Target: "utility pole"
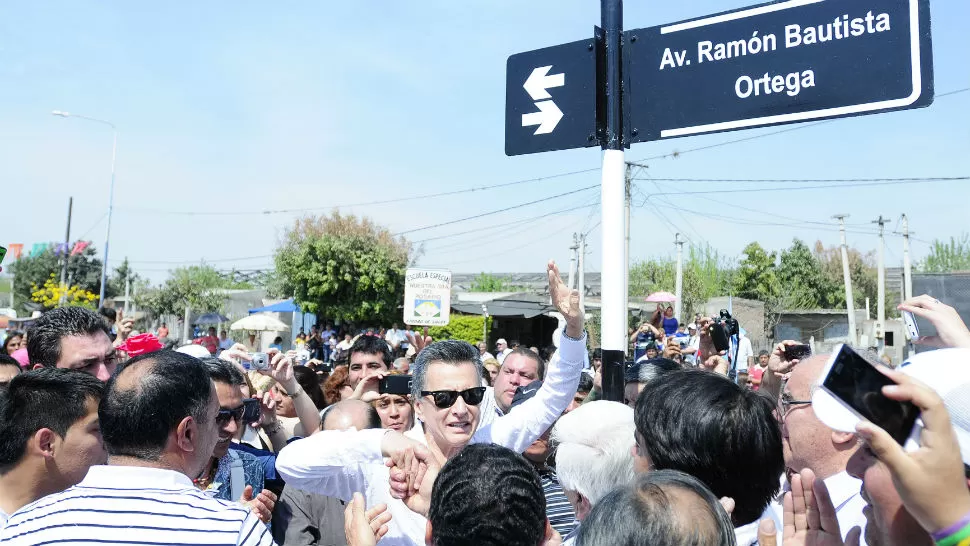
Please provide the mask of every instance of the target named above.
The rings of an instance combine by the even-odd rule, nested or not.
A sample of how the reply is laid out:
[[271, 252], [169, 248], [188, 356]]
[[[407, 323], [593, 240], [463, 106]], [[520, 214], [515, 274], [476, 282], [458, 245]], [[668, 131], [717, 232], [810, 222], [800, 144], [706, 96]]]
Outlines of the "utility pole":
[[578, 237], [577, 233], [573, 233], [573, 243], [570, 248], [571, 252], [569, 273], [568, 278], [568, 287], [572, 290], [575, 286], [575, 280], [577, 265], [577, 255], [579, 247], [578, 242]]
[[902, 214], [901, 218], [903, 233], [903, 265], [904, 269], [903, 274], [904, 279], [903, 286], [903, 300], [909, 300], [912, 296], [912, 276], [910, 256], [910, 235], [908, 222], [908, 218], [906, 214]]
[[578, 272], [579, 307], [581, 313], [585, 314], [585, 267], [584, 263], [586, 250], [586, 235], [582, 233], [579, 237]]
[[882, 350], [884, 345], [885, 305], [885, 276], [884, 243], [884, 225], [889, 221], [880, 215], [878, 219], [874, 221], [879, 227], [878, 259], [877, 294], [877, 327], [876, 336], [879, 341], [878, 349]]
[[624, 269], [624, 280], [623, 284], [624, 290], [623, 302], [624, 316], [629, 318], [629, 312], [628, 308], [629, 302], [629, 280], [630, 258], [631, 209], [632, 185], [632, 163], [626, 163], [625, 178], [625, 255], [626, 261]]
[[851, 345], [856, 345], [856, 325], [853, 295], [849, 268], [845, 226], [844, 220], [849, 216], [846, 214], [841, 214], [832, 217], [839, 220], [840, 228], [841, 253], [842, 261], [846, 303], [848, 326], [848, 343]]
[[680, 322], [682, 322], [681, 316], [682, 310], [683, 282], [683, 247], [684, 241], [680, 240], [679, 232], [675, 236], [675, 244], [677, 248], [676, 277], [675, 284], [675, 292], [676, 300], [674, 304], [675, 308], [675, 318]]
[[67, 284], [67, 275], [70, 253], [70, 236], [72, 216], [73, 201], [73, 197], [69, 197], [69, 205], [68, 210], [64, 249], [64, 261], [62, 267], [60, 279], [61, 293], [59, 300], [58, 306], [64, 306], [66, 302]]
[[130, 307], [129, 303], [130, 297], [130, 279], [131, 275], [130, 270], [130, 264], [128, 261], [127, 256], [125, 259], [125, 294], [124, 315], [129, 317], [129, 311]]

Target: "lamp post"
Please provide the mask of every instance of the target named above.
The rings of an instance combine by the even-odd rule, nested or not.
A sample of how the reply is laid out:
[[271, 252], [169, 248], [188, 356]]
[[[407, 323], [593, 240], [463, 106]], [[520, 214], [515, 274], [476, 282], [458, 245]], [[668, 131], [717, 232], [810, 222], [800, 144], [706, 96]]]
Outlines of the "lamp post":
[[68, 117], [77, 118], [106, 125], [112, 128], [113, 134], [113, 138], [111, 168], [111, 180], [109, 190], [109, 199], [107, 217], [107, 224], [105, 233], [104, 244], [103, 262], [100, 287], [99, 300], [99, 306], [103, 306], [104, 302], [108, 269], [109, 243], [113, 206], [113, 200], [115, 180], [115, 167], [117, 136], [117, 129], [115, 125], [108, 121], [58, 110], [53, 110], [52, 115], [68, 118]]

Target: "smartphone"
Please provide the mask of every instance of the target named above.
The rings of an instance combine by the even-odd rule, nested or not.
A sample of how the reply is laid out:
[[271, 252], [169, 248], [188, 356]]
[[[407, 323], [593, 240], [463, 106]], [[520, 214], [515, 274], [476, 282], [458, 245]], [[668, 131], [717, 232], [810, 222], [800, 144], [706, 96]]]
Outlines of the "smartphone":
[[919, 338], [919, 330], [914, 316], [911, 312], [905, 311], [901, 311], [902, 318], [907, 330], [910, 340], [914, 340]]
[[785, 359], [788, 361], [796, 360], [794, 359], [802, 360], [811, 355], [811, 347], [807, 344], [799, 344], [795, 345], [789, 345], [785, 347], [784, 352]]
[[259, 400], [254, 398], [243, 399], [244, 410], [242, 419], [242, 423], [246, 424], [255, 423], [260, 420], [261, 408]]
[[823, 370], [821, 387], [852, 413], [873, 423], [885, 430], [900, 444], [904, 445], [911, 436], [920, 411], [913, 403], [892, 400], [883, 395], [881, 389], [885, 386], [895, 384], [892, 380], [877, 370], [875, 366], [863, 358], [847, 345], [841, 343]]
[[412, 375], [388, 375], [379, 381], [379, 394], [385, 394], [406, 395], [411, 393], [411, 385]]

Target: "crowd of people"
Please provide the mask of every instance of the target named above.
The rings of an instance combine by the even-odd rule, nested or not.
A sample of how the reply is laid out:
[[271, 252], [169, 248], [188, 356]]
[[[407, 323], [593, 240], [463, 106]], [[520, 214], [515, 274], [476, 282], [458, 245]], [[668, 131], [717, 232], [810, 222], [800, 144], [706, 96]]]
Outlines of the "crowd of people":
[[392, 327], [351, 336], [325, 325], [297, 337], [294, 350], [285, 352], [279, 340], [266, 350], [268, 367], [255, 366], [254, 347], [221, 339], [210, 329], [201, 341], [170, 349], [154, 334], [132, 334], [130, 323], [77, 307], [56, 308], [37, 319], [26, 332], [7, 335], [0, 362], [0, 544], [432, 545], [593, 546], [632, 545], [969, 545], [970, 536], [970, 333], [953, 308], [926, 295], [899, 306], [934, 325], [938, 335], [915, 341], [939, 348], [915, 355], [898, 369], [880, 368], [893, 382], [881, 395], [915, 404], [922, 412], [919, 445], [905, 449], [884, 430], [864, 421], [852, 433], [829, 428], [827, 408], [815, 401], [828, 354], [787, 359], [785, 340], [759, 356], [741, 353], [745, 374], [713, 345], [709, 317], [681, 325], [666, 307], [630, 334], [636, 357], [626, 366], [623, 402], [605, 400], [601, 354], [590, 351], [577, 291], [567, 289], [553, 263], [549, 263], [549, 294], [564, 323], [551, 348], [529, 348], [501, 339], [493, 349]]

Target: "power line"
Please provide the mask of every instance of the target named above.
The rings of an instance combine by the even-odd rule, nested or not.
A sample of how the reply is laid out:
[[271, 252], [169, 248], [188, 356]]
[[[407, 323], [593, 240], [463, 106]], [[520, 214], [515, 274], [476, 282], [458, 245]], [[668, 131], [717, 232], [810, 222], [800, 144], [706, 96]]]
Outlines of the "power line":
[[[891, 185], [912, 184], [921, 182], [942, 181], [957, 181], [970, 180], [970, 177], [964, 176], [962, 177], [930, 178], [902, 179], [882, 182], [869, 182], [849, 183], [834, 185], [796, 186], [787, 186], [764, 188], [753, 188], [725, 189], [702, 191], [683, 191], [659, 193], [653, 195], [695, 195], [741, 193], [776, 191], [787, 191], [821, 189], [841, 189], [851, 187], [886, 186]], [[712, 179], [668, 179], [666, 180], [689, 181], [726, 182], [732, 180]]]
[[551, 196], [544, 197], [539, 199], [495, 210], [449, 221], [406, 230], [393, 234], [394, 236], [398, 236], [413, 232], [426, 230], [479, 218], [512, 210], [558, 198], [599, 187], [599, 183], [589, 186]]
[[[957, 177], [907, 177], [885, 178], [847, 178], [825, 179], [740, 179], [718, 178], [658, 178], [649, 176], [645, 178], [634, 178], [634, 180], [641, 180], [675, 182], [722, 182], [745, 183], [833, 183], [852, 182], [850, 183], [900, 182], [913, 183], [925, 181], [953, 181], [966, 180], [970, 177], [965, 176]], [[751, 188], [744, 191], [761, 191], [763, 190]]]
[[412, 241], [413, 244], [419, 244], [437, 240], [444, 239], [467, 234], [476, 233], [487, 230], [516, 225], [534, 220], [538, 220], [551, 215], [569, 212], [586, 208], [590, 205], [584, 203], [578, 206], [561, 209], [543, 214], [502, 224], [497, 224], [493, 226], [487, 226], [483, 228], [479, 228], [438, 236], [428, 238], [420, 240]]

